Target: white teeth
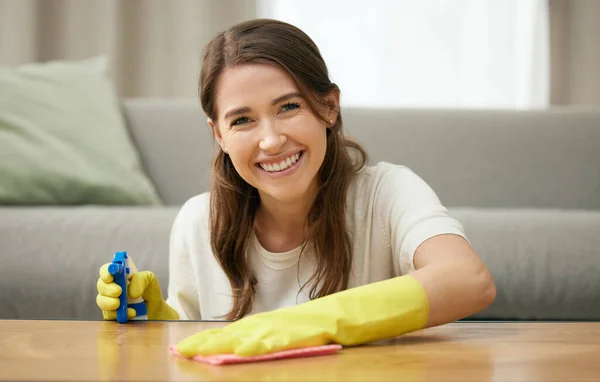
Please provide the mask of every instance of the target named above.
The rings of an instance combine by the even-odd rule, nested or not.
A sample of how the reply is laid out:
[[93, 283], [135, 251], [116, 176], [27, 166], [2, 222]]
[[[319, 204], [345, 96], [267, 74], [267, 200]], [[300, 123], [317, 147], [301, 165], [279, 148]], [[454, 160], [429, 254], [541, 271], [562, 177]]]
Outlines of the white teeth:
[[300, 156], [300, 152], [299, 152], [295, 154], [278, 163], [272, 164], [268, 164], [260, 163], [260, 166], [266, 171], [271, 172], [278, 171], [282, 171], [290, 167], [294, 164], [296, 163]]

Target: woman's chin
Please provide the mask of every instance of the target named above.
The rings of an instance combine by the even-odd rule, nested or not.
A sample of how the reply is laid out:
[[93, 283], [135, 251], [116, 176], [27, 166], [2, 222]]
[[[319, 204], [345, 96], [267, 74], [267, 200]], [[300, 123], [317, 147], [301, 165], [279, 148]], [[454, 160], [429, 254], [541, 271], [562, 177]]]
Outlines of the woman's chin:
[[279, 202], [277, 203], [294, 204], [309, 199], [311, 204], [315, 194], [311, 191], [310, 182], [300, 179], [300, 180], [286, 184], [274, 185], [262, 188], [258, 188], [259, 193], [262, 200], [269, 200]]
[[278, 202], [279, 203], [284, 203], [289, 204], [294, 203], [306, 198], [306, 193], [300, 192], [297, 188], [294, 190], [259, 190], [259, 194], [261, 195], [261, 199], [265, 200], [266, 199]]

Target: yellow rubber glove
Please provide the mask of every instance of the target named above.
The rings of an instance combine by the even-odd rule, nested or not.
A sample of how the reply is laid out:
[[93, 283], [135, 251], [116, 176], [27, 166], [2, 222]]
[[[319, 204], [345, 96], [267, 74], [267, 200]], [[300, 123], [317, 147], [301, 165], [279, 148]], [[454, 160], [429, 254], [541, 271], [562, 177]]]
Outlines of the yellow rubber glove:
[[294, 306], [248, 316], [219, 329], [211, 329], [197, 333], [177, 343], [177, 351], [185, 356], [190, 357], [197, 355], [234, 354], [242, 356], [254, 356], [294, 348], [324, 345], [332, 342], [346, 346], [358, 345], [394, 337], [423, 328], [427, 325], [429, 313], [429, 304], [427, 295], [421, 284], [411, 276], [407, 275], [350, 289]]
[[[129, 298], [134, 299], [142, 298], [146, 302], [147, 314], [149, 320], [175, 320], [179, 319], [179, 314], [164, 301], [161, 289], [154, 273], [147, 271], [138, 272], [130, 259], [130, 265], [134, 272], [133, 272], [127, 289]], [[98, 294], [96, 300], [98, 306], [102, 311], [104, 320], [116, 320], [116, 309], [120, 306], [119, 297], [122, 291], [121, 287], [114, 282], [114, 277], [109, 273], [108, 269], [109, 263], [102, 265], [99, 272], [100, 276], [97, 282], [97, 286]], [[135, 318], [136, 314], [134, 309], [127, 308], [128, 319]]]

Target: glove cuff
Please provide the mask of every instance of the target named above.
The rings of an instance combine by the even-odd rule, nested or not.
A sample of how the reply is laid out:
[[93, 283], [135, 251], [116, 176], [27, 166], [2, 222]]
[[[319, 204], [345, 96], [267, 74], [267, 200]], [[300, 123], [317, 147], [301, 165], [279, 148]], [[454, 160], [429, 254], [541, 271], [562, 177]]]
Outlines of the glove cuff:
[[161, 299], [160, 303], [153, 306], [155, 304], [149, 304], [148, 309], [148, 318], [151, 320], [179, 320], [180, 318], [179, 314], [169, 305], [165, 301]]

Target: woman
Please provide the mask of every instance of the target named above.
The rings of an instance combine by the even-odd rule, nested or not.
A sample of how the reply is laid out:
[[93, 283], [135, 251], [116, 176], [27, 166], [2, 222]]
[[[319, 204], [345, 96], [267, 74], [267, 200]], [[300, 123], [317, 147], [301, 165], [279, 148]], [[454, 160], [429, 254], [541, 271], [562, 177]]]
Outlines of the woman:
[[[360, 344], [458, 320], [483, 309], [495, 299], [495, 288], [490, 274], [467, 241], [461, 225], [450, 216], [430, 187], [407, 167], [385, 163], [367, 167], [364, 149], [344, 137], [338, 86], [331, 82], [324, 62], [314, 41], [294, 26], [275, 20], [253, 20], [236, 25], [215, 37], [206, 47], [200, 77], [200, 99], [218, 146], [213, 165], [212, 191], [189, 199], [181, 209], [172, 227], [168, 300], [164, 301], [155, 275], [147, 270], [133, 275], [128, 297], [146, 299], [149, 319], [228, 319], [236, 321], [223, 329], [204, 331], [181, 342], [177, 349], [185, 355], [227, 353], [254, 355], [290, 348], [336, 342], [345, 345]], [[98, 303], [106, 319], [113, 319], [121, 289], [113, 283], [104, 265], [100, 272]]]

